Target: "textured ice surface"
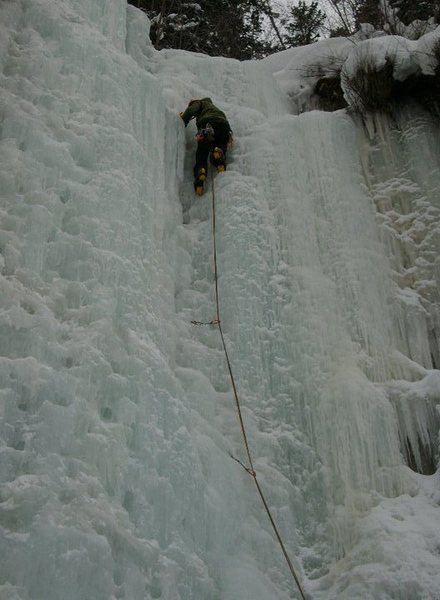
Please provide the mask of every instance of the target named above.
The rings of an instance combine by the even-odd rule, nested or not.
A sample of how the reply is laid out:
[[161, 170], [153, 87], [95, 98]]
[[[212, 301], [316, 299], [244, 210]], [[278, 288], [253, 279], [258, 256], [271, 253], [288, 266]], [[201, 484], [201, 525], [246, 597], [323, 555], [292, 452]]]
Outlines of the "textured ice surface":
[[121, 0], [5, 0], [0, 5], [0, 175], [1, 191], [0, 236], [1, 437], [0, 474], [0, 598], [19, 600], [145, 600], [259, 600], [296, 598], [296, 590], [250, 478], [228, 455], [245, 456], [217, 330], [193, 327], [189, 321], [214, 318], [210, 195], [194, 200], [191, 177], [194, 142], [192, 124], [186, 132], [177, 114], [191, 97], [210, 95], [227, 113], [237, 138], [227, 173], [216, 178], [218, 245], [222, 320], [232, 360], [256, 468], [277, 523], [308, 592], [316, 599], [433, 599], [440, 588], [438, 445], [439, 363], [439, 125], [411, 106], [393, 123], [381, 117], [361, 125], [342, 112], [294, 115], [284, 92], [277, 87], [267, 63], [241, 63], [175, 51], [155, 53], [147, 41], [147, 22], [141, 13]]

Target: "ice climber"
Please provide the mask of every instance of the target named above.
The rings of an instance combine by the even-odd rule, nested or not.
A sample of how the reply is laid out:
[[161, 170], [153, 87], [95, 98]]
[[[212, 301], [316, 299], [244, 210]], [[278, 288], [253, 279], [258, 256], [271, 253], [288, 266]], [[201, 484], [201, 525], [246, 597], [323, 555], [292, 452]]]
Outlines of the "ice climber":
[[198, 132], [196, 137], [197, 141], [196, 162], [194, 166], [194, 187], [196, 194], [202, 195], [204, 191], [204, 183], [207, 177], [208, 163], [209, 156], [211, 164], [216, 168], [218, 172], [222, 172], [226, 170], [226, 153], [229, 141], [233, 138], [231, 128], [224, 112], [214, 105], [211, 99], [207, 97], [200, 99], [194, 99], [189, 102], [188, 106], [184, 112], [180, 114], [186, 126], [192, 118], [196, 118], [196, 124]]

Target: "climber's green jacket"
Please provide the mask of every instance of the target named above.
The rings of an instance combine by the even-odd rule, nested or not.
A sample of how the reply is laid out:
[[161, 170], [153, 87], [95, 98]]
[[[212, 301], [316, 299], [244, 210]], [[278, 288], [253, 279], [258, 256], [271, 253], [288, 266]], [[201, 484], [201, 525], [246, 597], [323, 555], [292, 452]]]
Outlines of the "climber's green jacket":
[[199, 100], [191, 100], [186, 110], [180, 115], [186, 126], [191, 119], [195, 117], [196, 119], [196, 125], [199, 130], [204, 127], [209, 123], [213, 125], [217, 123], [227, 123], [229, 125], [225, 113], [216, 107], [208, 96], [207, 97]]

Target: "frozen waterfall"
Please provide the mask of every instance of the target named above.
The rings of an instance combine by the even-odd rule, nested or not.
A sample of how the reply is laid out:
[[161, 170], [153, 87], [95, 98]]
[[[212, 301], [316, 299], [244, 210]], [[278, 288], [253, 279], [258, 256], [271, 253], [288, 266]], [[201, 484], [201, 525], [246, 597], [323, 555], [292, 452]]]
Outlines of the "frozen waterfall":
[[294, 114], [293, 105], [272, 74], [286, 58], [244, 63], [177, 51], [155, 52], [148, 42], [148, 19], [123, 0], [3, 0], [0, 4], [0, 450], [0, 600], [287, 600], [299, 597], [251, 479], [228, 454], [244, 459], [244, 450], [223, 353], [216, 328], [191, 326], [191, 320], [210, 321], [215, 315], [212, 254], [210, 182], [205, 197], [194, 198], [191, 175], [195, 144], [192, 124], [185, 130], [177, 114], [192, 97], [210, 96], [227, 114], [236, 135], [227, 173], [216, 176], [219, 277], [223, 325], [234, 368], [255, 465], [278, 526], [308, 594], [312, 600], [440, 600], [440, 483], [438, 473], [440, 381], [440, 232], [439, 123], [415, 105], [404, 108], [396, 121], [381, 115], [362, 120], [343, 111]]

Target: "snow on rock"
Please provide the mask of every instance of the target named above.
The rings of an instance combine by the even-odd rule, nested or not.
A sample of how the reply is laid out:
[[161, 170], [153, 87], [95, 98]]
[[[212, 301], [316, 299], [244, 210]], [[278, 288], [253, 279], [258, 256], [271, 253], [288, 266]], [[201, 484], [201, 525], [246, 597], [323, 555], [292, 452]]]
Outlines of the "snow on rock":
[[[191, 173], [195, 147], [193, 123], [185, 130], [177, 114], [192, 97], [210, 96], [228, 115], [236, 138], [226, 173], [216, 176], [218, 265], [222, 320], [256, 468], [283, 539], [308, 594], [316, 600], [371, 598], [425, 600], [440, 590], [438, 474], [432, 474], [437, 459], [440, 346], [438, 193], [439, 135], [434, 119], [414, 106], [401, 110], [395, 123], [383, 116], [371, 117], [364, 127], [344, 112], [295, 114], [285, 89], [303, 106], [313, 87], [298, 69], [307, 62], [301, 48], [258, 62], [239, 62], [172, 50], [156, 53], [148, 42], [148, 19], [121, 0], [19, 0], [0, 2], [0, 382], [0, 597], [17, 600], [106, 600], [127, 599], [285, 600], [299, 596], [251, 479], [229, 455], [244, 459], [243, 444], [217, 329], [191, 326], [191, 320], [210, 321], [215, 315], [210, 194], [194, 199]], [[352, 41], [331, 40], [310, 50], [321, 59], [320, 76], [347, 57]]]
[[438, 65], [438, 55], [435, 50], [440, 44], [440, 27], [428, 32], [417, 40], [412, 40], [396, 35], [387, 35], [383, 32], [375, 32], [369, 25], [363, 25], [360, 31], [352, 37], [326, 39], [304, 47], [294, 48], [269, 57], [263, 61], [273, 73], [281, 88], [290, 96], [299, 112], [316, 108], [316, 85], [321, 78], [330, 79], [341, 78], [341, 86], [349, 107], [356, 109], [361, 105], [357, 90], [353, 89], [352, 80], [361, 73], [369, 70], [378, 72], [383, 69], [387, 64], [391, 65], [391, 78], [397, 81], [404, 81], [409, 77], [415, 75], [428, 75], [433, 76]]
[[310, 45], [291, 49], [267, 58], [263, 61], [274, 74], [275, 78], [283, 90], [287, 93], [294, 103], [299, 113], [308, 109], [318, 80], [324, 77], [333, 78], [339, 76], [343, 65], [353, 48], [355, 42], [349, 38], [333, 38], [320, 41]]
[[433, 75], [438, 62], [434, 55], [435, 46], [440, 44], [440, 26], [434, 31], [426, 34], [417, 40], [410, 40], [398, 35], [378, 37], [360, 42], [353, 48], [344, 64], [342, 71], [343, 77], [349, 79], [353, 77], [359, 69], [364, 69], [366, 64], [376, 70], [380, 70], [389, 60], [393, 67], [393, 78], [398, 81], [403, 81], [412, 75], [419, 73], [429, 75]]
[[423, 75], [433, 76], [439, 60], [435, 54], [435, 47], [440, 45], [440, 26], [434, 32], [430, 32], [415, 41], [398, 36], [385, 36], [363, 41], [352, 50], [345, 61], [341, 71], [341, 85], [348, 103], [353, 109], [362, 106], [363, 98], [359, 98], [359, 90], [351, 83], [360, 73], [379, 72], [390, 65], [392, 79], [402, 82], [412, 76]]

